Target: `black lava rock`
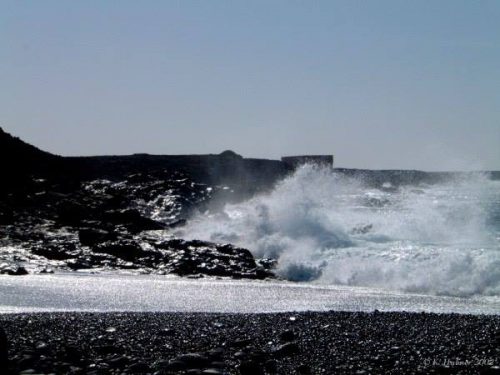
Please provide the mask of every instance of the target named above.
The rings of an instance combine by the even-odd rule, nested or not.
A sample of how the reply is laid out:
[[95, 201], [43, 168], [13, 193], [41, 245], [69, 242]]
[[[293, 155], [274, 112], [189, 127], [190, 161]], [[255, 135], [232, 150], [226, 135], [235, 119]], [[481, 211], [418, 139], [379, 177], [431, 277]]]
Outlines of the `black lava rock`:
[[26, 275], [29, 273], [28, 272], [24, 267], [16, 265], [3, 265], [5, 266], [0, 266], [0, 274], [4, 274], [14, 276], [19, 276]]
[[118, 210], [108, 211], [104, 213], [104, 220], [113, 224], [118, 225], [123, 225], [129, 230], [133, 233], [138, 233], [142, 231], [151, 230], [157, 230], [164, 229], [165, 225], [159, 222], [150, 219], [145, 217], [138, 211], [134, 209], [125, 209], [123, 210]]
[[36, 270], [46, 269], [61, 270], [104, 269], [108, 270], [129, 269], [142, 273], [173, 274], [191, 277], [203, 275], [239, 278], [263, 279], [274, 276], [268, 262], [257, 262], [249, 251], [227, 244], [217, 244], [200, 241], [171, 240], [163, 242], [146, 231], [167, 230], [184, 225], [195, 211], [206, 209], [213, 198], [218, 202], [244, 199], [272, 184], [289, 172], [278, 161], [248, 160], [230, 151], [217, 155], [195, 156], [155, 156], [143, 154], [128, 156], [85, 158], [64, 158], [40, 150], [0, 130], [0, 156], [5, 160], [0, 187], [0, 240], [3, 246], [13, 246], [27, 250], [21, 257], [15, 252], [2, 254], [2, 262], [9, 265], [0, 269], [1, 274], [19, 275], [25, 273], [25, 268], [10, 266], [21, 262]]
[[108, 231], [100, 229], [84, 228], [79, 230], [78, 234], [80, 243], [85, 246], [93, 246], [100, 243], [110, 240], [116, 239], [116, 237]]
[[145, 255], [145, 253], [138, 242], [131, 240], [119, 240], [117, 241], [110, 241], [103, 243], [97, 245], [92, 248], [94, 252], [101, 253], [109, 254], [124, 260], [133, 261], [140, 257]]
[[53, 243], [46, 243], [34, 245], [31, 249], [32, 253], [37, 255], [42, 256], [50, 260], [65, 260], [73, 258], [77, 256], [80, 252], [74, 242], [55, 242]]

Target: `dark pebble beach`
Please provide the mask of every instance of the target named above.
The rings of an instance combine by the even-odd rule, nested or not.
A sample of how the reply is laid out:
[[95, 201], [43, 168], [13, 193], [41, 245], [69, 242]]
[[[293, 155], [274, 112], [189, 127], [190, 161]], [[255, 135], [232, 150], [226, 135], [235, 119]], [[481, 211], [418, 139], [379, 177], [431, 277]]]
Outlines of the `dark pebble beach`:
[[0, 341], [0, 359], [3, 367], [2, 374], [238, 374], [246, 375], [279, 374], [500, 374], [500, 316], [385, 312], [376, 311], [369, 313], [343, 312], [320, 312], [261, 314], [150, 313], [46, 313], [1, 315], [0, 320], [5, 336]]

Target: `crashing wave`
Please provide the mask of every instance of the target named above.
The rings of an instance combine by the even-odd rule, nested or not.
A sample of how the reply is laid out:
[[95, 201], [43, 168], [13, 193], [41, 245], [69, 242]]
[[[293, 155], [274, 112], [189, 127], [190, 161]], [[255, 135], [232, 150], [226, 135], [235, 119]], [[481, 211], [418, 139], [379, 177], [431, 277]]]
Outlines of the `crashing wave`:
[[377, 287], [418, 293], [463, 296], [478, 294], [500, 296], [500, 290], [500, 183], [480, 174], [430, 185], [421, 183], [416, 185], [394, 186], [388, 183], [376, 188], [359, 178], [351, 178], [331, 170], [305, 165], [276, 186], [274, 190], [241, 203], [227, 205], [215, 212], [201, 214], [191, 220], [179, 234], [186, 238], [198, 238], [219, 242], [230, 242], [249, 249], [258, 257], [278, 259], [278, 274], [290, 280], [334, 284]]

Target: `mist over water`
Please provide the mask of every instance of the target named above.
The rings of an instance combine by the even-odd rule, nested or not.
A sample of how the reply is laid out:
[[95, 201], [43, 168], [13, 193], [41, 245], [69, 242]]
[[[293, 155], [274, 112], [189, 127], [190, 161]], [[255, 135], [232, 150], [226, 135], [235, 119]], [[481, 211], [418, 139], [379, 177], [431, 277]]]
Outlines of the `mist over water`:
[[198, 214], [180, 233], [183, 237], [233, 243], [251, 250], [256, 257], [269, 257], [278, 259], [278, 274], [289, 280], [329, 284], [364, 286], [426, 294], [462, 296], [479, 295], [500, 296], [500, 181], [490, 180], [487, 175], [476, 174], [433, 185], [420, 183], [410, 186], [395, 187], [388, 183], [376, 189], [360, 179], [350, 178], [331, 170], [310, 166], [304, 166], [277, 185], [273, 191], [237, 204], [228, 204], [219, 212]]

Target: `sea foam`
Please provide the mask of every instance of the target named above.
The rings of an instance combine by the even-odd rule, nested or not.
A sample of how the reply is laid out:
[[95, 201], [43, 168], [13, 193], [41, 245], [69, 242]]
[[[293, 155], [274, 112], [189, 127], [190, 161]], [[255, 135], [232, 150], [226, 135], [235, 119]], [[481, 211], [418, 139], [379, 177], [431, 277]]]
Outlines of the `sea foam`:
[[219, 242], [228, 242], [250, 249], [256, 257], [270, 257], [278, 260], [277, 273], [287, 279], [294, 281], [373, 287], [417, 293], [460, 296], [481, 295], [500, 296], [500, 183], [480, 174], [470, 175], [431, 185], [423, 183], [396, 187], [388, 183], [375, 188], [362, 179], [350, 178], [329, 169], [307, 165], [300, 168], [292, 175], [277, 184], [273, 190], [237, 204], [227, 204], [220, 210], [196, 215], [178, 234], [186, 238], [195, 238]]

